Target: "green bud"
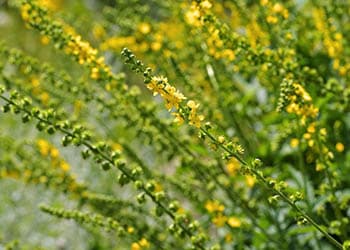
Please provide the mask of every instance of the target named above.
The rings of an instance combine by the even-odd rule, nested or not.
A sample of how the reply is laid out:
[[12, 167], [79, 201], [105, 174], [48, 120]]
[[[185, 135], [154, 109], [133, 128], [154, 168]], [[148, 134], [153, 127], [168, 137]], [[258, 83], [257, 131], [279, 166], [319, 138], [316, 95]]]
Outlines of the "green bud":
[[111, 164], [107, 161], [106, 161], [102, 163], [102, 169], [105, 171], [109, 170], [111, 168]]
[[139, 194], [138, 194], [136, 198], [139, 204], [140, 203], [141, 204], [145, 202], [146, 200], [146, 196], [144, 192], [143, 192]]

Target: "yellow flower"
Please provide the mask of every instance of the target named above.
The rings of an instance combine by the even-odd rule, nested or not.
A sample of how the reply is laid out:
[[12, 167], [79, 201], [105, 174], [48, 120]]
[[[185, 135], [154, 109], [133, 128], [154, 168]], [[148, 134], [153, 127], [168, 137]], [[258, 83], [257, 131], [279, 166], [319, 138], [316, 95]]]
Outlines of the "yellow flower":
[[316, 171], [321, 171], [325, 169], [325, 168], [324, 164], [318, 162], [316, 165], [316, 169], [315, 167]]
[[162, 45], [163, 44], [157, 41], [152, 43], [151, 44], [151, 49], [154, 51], [159, 51], [161, 49]]
[[64, 161], [62, 161], [60, 165], [60, 168], [65, 172], [69, 171], [70, 167], [68, 163]]
[[266, 21], [271, 24], [276, 24], [278, 22], [278, 18], [275, 16], [269, 15], [268, 17], [267, 15]]
[[91, 70], [90, 78], [91, 76], [91, 78], [96, 80], [97, 79], [98, 79], [100, 75], [99, 74], [99, 69], [95, 67], [94, 66]]
[[27, 3], [26, 3], [22, 5], [21, 8], [21, 14], [22, 18], [24, 21], [28, 21], [30, 17], [29, 12], [30, 9], [31, 11], [31, 5]]
[[277, 13], [282, 12], [284, 8], [283, 7], [280, 3], [276, 3], [275, 5], [274, 3], [273, 10], [276, 14]]
[[341, 142], [337, 142], [339, 143], [336, 143], [335, 148], [336, 146], [336, 150], [339, 152], [343, 152], [345, 147], [344, 146]]
[[245, 178], [246, 183], [248, 186], [249, 187], [253, 187], [256, 181], [255, 177], [250, 175], [246, 175]]
[[315, 123], [314, 122], [312, 123], [308, 126], [307, 131], [310, 133], [315, 133], [316, 129], [315, 127]]
[[189, 100], [187, 103], [187, 105], [190, 109], [190, 113], [188, 117], [189, 121], [189, 124], [194, 126], [198, 128], [202, 127], [201, 126], [201, 122], [204, 120], [204, 116], [202, 115], [198, 115], [197, 113], [197, 109], [199, 106], [200, 105], [196, 103], [192, 100]]
[[324, 136], [328, 135], [327, 134], [327, 132], [326, 128], [321, 128], [320, 130], [320, 134]]
[[58, 149], [57, 149], [53, 147], [52, 147], [50, 151], [50, 154], [53, 159], [55, 159], [59, 157], [59, 153]]
[[315, 145], [315, 141], [314, 140], [310, 140], [309, 139], [308, 144], [309, 147], [313, 147]]
[[268, 4], [268, 0], [260, 0], [260, 3], [262, 6], [266, 6]]
[[145, 248], [149, 248], [150, 247], [150, 243], [144, 238], [143, 238], [139, 241], [139, 245]]
[[42, 36], [40, 40], [43, 45], [45, 45], [49, 44], [50, 40], [48, 36]]
[[131, 248], [131, 250], [138, 250], [145, 249], [150, 247], [150, 243], [144, 238], [143, 238], [138, 242], [136, 242], [132, 243]]
[[132, 250], [141, 250], [142, 249], [140, 245], [139, 244], [134, 242], [133, 244], [132, 242], [131, 249]]
[[151, 27], [149, 23], [143, 22], [139, 24], [138, 29], [142, 34], [147, 34], [151, 31]]
[[152, 76], [151, 82], [146, 85], [146, 87], [152, 91], [154, 96], [163, 92], [163, 90], [168, 81], [166, 77], [160, 76], [154, 76], [153, 78]]
[[179, 125], [183, 124], [184, 120], [181, 114], [176, 112], [174, 112], [171, 114], [175, 116], [174, 121], [176, 123]]
[[43, 92], [42, 94], [41, 92], [40, 98], [42, 103], [45, 105], [47, 104], [50, 98], [49, 94], [47, 92]]
[[186, 12], [185, 17], [185, 21], [189, 24], [195, 26], [200, 26], [200, 10], [199, 10], [197, 5], [193, 3], [190, 10]]
[[290, 141], [290, 146], [293, 148], [297, 147], [299, 144], [299, 140], [296, 138], [292, 138]]
[[95, 24], [93, 27], [92, 32], [94, 37], [99, 39], [105, 36], [106, 32], [103, 26], [99, 24]]
[[178, 91], [173, 87], [169, 85], [165, 85], [167, 86], [163, 89], [165, 90], [163, 94], [162, 94], [166, 102], [166, 107], [169, 111], [170, 110], [174, 107], [177, 109], [179, 108], [179, 104], [182, 100], [186, 99], [183, 94]]
[[127, 229], [127, 232], [131, 234], [135, 231], [133, 227], [129, 226]]
[[153, 92], [153, 96], [159, 94], [164, 98], [166, 107], [169, 111], [173, 108], [174, 108], [178, 109], [181, 102], [186, 99], [184, 95], [181, 93], [174, 87], [169, 84], [167, 78], [166, 78], [162, 76], [156, 76], [152, 77], [151, 82], [146, 85], [148, 89], [149, 89]]
[[41, 155], [46, 156], [49, 154], [50, 148], [50, 144], [46, 141], [42, 139], [40, 139], [37, 141], [37, 145], [39, 149]]
[[223, 136], [219, 136], [218, 138], [218, 142], [221, 144], [225, 142], [225, 137]]
[[231, 158], [230, 159], [226, 165], [226, 169], [229, 174], [230, 176], [231, 174], [231, 176], [236, 174], [240, 167], [240, 163], [239, 162], [236, 158], [233, 157]]
[[201, 1], [200, 5], [202, 8], [209, 9], [212, 7], [212, 3], [211, 5], [210, 1], [206, 0], [202, 2]]
[[240, 227], [242, 223], [240, 219], [236, 217], [232, 216], [230, 217], [229, 217], [227, 222], [232, 228], [236, 228]]
[[113, 142], [112, 145], [111, 144], [113, 150], [119, 153], [121, 153], [123, 149], [122, 145], [118, 143]]
[[217, 227], [223, 227], [225, 224], [227, 220], [227, 217], [220, 213], [221, 214], [219, 214], [215, 217], [212, 219], [212, 221]]
[[189, 100], [187, 103], [187, 106], [192, 109], [197, 109], [199, 106], [199, 104], [196, 104], [193, 100]]
[[220, 202], [216, 200], [212, 201], [210, 201], [210, 200], [206, 202], [205, 207], [209, 213], [219, 212], [223, 212], [225, 208], [224, 205], [220, 204]]
[[233, 239], [232, 235], [228, 233], [228, 234], [225, 235], [225, 242], [228, 243], [233, 241]]
[[41, 183], [46, 183], [48, 179], [47, 178], [46, 176], [40, 176], [39, 181]]
[[45, 6], [43, 7], [50, 9], [48, 10], [56, 11], [60, 8], [62, 4], [62, 0], [39, 0], [38, 2], [41, 6]]

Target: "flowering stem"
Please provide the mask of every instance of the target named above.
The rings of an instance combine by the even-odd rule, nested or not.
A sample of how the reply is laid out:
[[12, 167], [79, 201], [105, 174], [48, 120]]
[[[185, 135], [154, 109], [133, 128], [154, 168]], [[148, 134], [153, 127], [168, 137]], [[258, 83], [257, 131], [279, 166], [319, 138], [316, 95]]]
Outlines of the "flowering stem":
[[231, 154], [240, 162], [245, 166], [248, 167], [249, 172], [253, 174], [258, 179], [263, 183], [264, 183], [267, 188], [271, 190], [275, 193], [277, 194], [295, 210], [305, 219], [312, 225], [320, 232], [335, 246], [339, 249], [342, 249], [342, 244], [340, 243], [333, 237], [329, 234], [319, 225], [308, 215], [303, 211], [292, 201], [282, 192], [279, 190], [270, 186], [266, 179], [256, 170], [240, 157], [235, 153], [230, 150], [225, 146], [217, 142], [217, 141], [214, 136], [211, 135], [206, 129], [202, 128], [200, 128], [202, 132], [204, 132], [212, 141], [217, 143], [222, 148], [227, 152]]

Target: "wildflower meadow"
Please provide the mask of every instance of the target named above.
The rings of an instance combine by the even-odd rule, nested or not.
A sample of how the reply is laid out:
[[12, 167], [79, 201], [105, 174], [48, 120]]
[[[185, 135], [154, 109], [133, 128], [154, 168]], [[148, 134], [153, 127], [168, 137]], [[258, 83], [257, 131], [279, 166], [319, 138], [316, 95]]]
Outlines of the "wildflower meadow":
[[315, 250], [350, 249], [350, 0], [110, 0], [0, 0], [0, 249], [71, 250], [89, 249], [94, 250], [232, 250]]

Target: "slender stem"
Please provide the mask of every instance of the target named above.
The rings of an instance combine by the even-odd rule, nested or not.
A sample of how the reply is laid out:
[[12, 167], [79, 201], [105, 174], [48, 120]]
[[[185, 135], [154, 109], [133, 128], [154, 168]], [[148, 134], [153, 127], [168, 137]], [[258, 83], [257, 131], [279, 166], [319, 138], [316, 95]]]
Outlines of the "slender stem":
[[334, 238], [325, 230], [319, 225], [307, 214], [303, 211], [293, 202], [282, 192], [279, 190], [270, 186], [265, 179], [259, 172], [252, 168], [250, 168], [250, 171], [265, 184], [266, 187], [276, 193], [286, 202], [304, 218], [326, 237], [331, 243], [339, 249], [343, 249], [342, 244], [340, 243]]
[[224, 150], [232, 155], [240, 162], [245, 166], [248, 167], [249, 172], [251, 173], [258, 179], [269, 189], [276, 193], [286, 202], [305, 219], [320, 232], [335, 246], [339, 249], [343, 249], [342, 244], [339, 242], [333, 237], [325, 230], [319, 225], [307, 214], [303, 211], [291, 200], [284, 193], [279, 190], [275, 188], [270, 186], [265, 178], [256, 170], [252, 167], [244, 160], [234, 152], [233, 152], [224, 145], [218, 143], [214, 136], [210, 134], [207, 130], [201, 127], [200, 130], [208, 136], [212, 141], [216, 143]]
[[[165, 207], [163, 203], [159, 202], [153, 194], [146, 188], [142, 186], [141, 188], [144, 193], [149, 197], [150, 197], [153, 202], [163, 210], [165, 214], [166, 214], [174, 221], [176, 220], [175, 216], [169, 209]], [[107, 161], [114, 166], [116, 166], [114, 160], [104, 153], [100, 151], [101, 150], [96, 151], [93, 145], [88, 142], [83, 140], [81, 143], [88, 148], [93, 152], [95, 152], [100, 155], [103, 159]], [[2, 99], [7, 102], [7, 103], [15, 106], [16, 107], [20, 110], [32, 116], [32, 115], [30, 111], [21, 107], [11, 100], [1, 95], [0, 94], [0, 99]], [[126, 171], [122, 168], [118, 168], [124, 175], [128, 177], [131, 181], [135, 182], [137, 179], [127, 171]], [[39, 115], [34, 115], [33, 117], [39, 121], [49, 125], [54, 125], [53, 123], [38, 116]], [[58, 127], [58, 130], [67, 135], [74, 137], [74, 134], [67, 130], [61, 127]], [[179, 225], [184, 232], [191, 238], [192, 234], [183, 224], [179, 223]], [[204, 250], [205, 248], [200, 244], [196, 244], [196, 246], [200, 249]]]

